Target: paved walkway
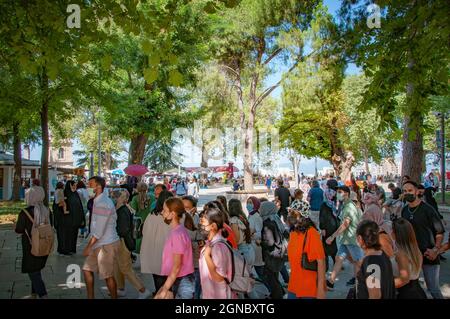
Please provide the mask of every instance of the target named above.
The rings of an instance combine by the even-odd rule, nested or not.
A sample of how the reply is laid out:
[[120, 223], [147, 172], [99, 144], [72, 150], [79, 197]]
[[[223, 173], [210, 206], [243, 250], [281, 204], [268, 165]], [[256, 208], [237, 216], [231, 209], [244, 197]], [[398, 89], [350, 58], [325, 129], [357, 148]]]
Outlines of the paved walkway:
[[[31, 290], [30, 282], [27, 275], [21, 273], [21, 241], [20, 236], [14, 233], [11, 225], [0, 225], [0, 299], [19, 299], [24, 298], [30, 294]], [[48, 292], [49, 298], [62, 299], [80, 299], [86, 297], [86, 290], [83, 282], [80, 288], [69, 288], [66, 283], [67, 278], [72, 272], [67, 272], [67, 267], [72, 264], [82, 267], [85, 258], [81, 254], [82, 250], [87, 240], [79, 238], [78, 243], [77, 254], [70, 257], [61, 257], [55, 254], [49, 255], [47, 265], [43, 271], [43, 276]], [[345, 298], [349, 288], [346, 286], [346, 282], [352, 277], [352, 267], [348, 264], [344, 264], [344, 271], [342, 271], [335, 285], [335, 290], [328, 293], [328, 298]], [[441, 288], [443, 293], [446, 298], [450, 298], [450, 253], [447, 252], [445, 256], [449, 259], [441, 263]], [[212, 200], [219, 194], [222, 194], [230, 188], [209, 188], [201, 191], [199, 206], [203, 206], [207, 201]], [[151, 290], [154, 290], [152, 276], [140, 274], [139, 259], [134, 265], [137, 274], [144, 282], [146, 287]], [[104, 282], [96, 279], [95, 286], [95, 292], [96, 298], [108, 298]], [[127, 283], [126, 285], [127, 293], [126, 298], [137, 298], [138, 294], [136, 290]], [[450, 213], [445, 213], [446, 227], [447, 232], [450, 231]], [[423, 285], [423, 279], [421, 276], [421, 281]], [[448, 238], [446, 233], [445, 239]]]

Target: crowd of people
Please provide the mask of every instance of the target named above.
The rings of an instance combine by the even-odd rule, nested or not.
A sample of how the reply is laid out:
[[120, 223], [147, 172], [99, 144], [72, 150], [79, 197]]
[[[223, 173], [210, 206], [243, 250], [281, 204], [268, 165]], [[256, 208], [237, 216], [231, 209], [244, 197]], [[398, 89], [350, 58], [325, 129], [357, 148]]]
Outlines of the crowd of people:
[[[34, 256], [31, 252], [31, 242], [29, 235], [33, 226], [51, 222], [57, 233], [57, 252], [62, 258], [76, 253], [77, 236], [89, 237], [82, 253], [85, 258], [83, 270], [88, 298], [94, 298], [94, 273], [105, 281], [111, 298], [126, 296], [125, 279], [137, 290], [140, 299], [150, 298], [152, 294], [134, 271], [133, 263], [139, 254], [141, 274], [152, 274], [154, 285], [153, 299], [193, 299], [274, 298], [305, 299], [326, 298], [328, 291], [334, 289], [345, 259], [353, 266], [354, 277], [346, 283], [348, 287], [348, 298], [367, 299], [394, 299], [426, 298], [426, 294], [419, 283], [419, 277], [422, 271], [429, 292], [433, 298], [443, 298], [439, 283], [441, 253], [449, 249], [449, 243], [444, 243], [444, 226], [429, 185], [419, 185], [405, 176], [399, 186], [390, 183], [391, 197], [386, 196], [383, 188], [368, 178], [361, 189], [353, 179], [348, 186], [332, 176], [324, 180], [310, 180], [307, 187], [301, 187], [291, 192], [283, 179], [278, 179], [273, 201], [252, 196], [244, 204], [239, 200], [220, 196], [198, 208], [198, 183], [194, 180], [179, 180], [173, 185], [165, 181], [159, 184], [141, 182], [108, 191], [104, 178], [96, 176], [89, 179], [87, 183], [71, 181], [57, 184], [51, 213], [43, 204], [44, 196], [43, 188], [33, 183], [26, 195], [27, 208], [17, 216], [16, 232], [22, 235], [23, 258], [22, 271], [28, 274], [32, 283], [32, 293], [42, 298], [48, 296], [40, 270], [45, 266], [47, 256]], [[260, 294], [261, 286], [266, 293]]]

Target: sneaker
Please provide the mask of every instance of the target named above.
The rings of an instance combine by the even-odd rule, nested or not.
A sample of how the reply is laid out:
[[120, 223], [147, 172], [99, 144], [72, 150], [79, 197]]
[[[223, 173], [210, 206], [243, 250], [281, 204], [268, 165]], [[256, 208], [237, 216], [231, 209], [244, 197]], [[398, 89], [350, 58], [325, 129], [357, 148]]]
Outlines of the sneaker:
[[333, 290], [334, 288], [334, 283], [332, 283], [328, 280], [327, 279], [326, 284], [329, 290]]
[[147, 289], [145, 289], [145, 291], [141, 293], [140, 291], [139, 294], [138, 299], [147, 299], [151, 296], [151, 292]]
[[346, 284], [348, 286], [354, 286], [356, 281], [355, 277], [353, 277], [353, 278], [349, 280]]
[[117, 296], [120, 297], [125, 297], [126, 295], [126, 291], [125, 289], [123, 290], [118, 289], [117, 292]]

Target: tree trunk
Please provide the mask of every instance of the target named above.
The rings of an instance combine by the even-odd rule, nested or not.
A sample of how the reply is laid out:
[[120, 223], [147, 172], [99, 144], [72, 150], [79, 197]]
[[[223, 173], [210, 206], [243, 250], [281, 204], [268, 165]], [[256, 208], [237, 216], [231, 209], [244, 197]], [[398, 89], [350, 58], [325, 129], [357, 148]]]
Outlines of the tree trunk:
[[132, 138], [131, 141], [129, 149], [129, 165], [136, 164], [142, 164], [144, 157], [145, 149], [148, 139], [148, 134], [146, 134], [142, 133]]
[[423, 117], [417, 118], [417, 116], [414, 122], [412, 124], [409, 116], [405, 116], [404, 121], [404, 126], [402, 152], [402, 170], [401, 168], [402, 175], [408, 175], [413, 181], [417, 182], [421, 182], [421, 175], [423, 171], [424, 167], [424, 161], [423, 138], [422, 134], [419, 129], [423, 124]]
[[42, 142], [41, 167], [41, 185], [44, 189], [45, 193], [44, 205], [48, 206], [48, 180], [49, 162], [48, 157], [49, 159], [49, 141], [48, 118], [48, 102], [46, 101], [43, 105], [41, 111], [41, 120]]
[[209, 142], [204, 139], [204, 130], [202, 126], [201, 137], [201, 165], [199, 165], [203, 168], [207, 168], [208, 166], [208, 151], [209, 149], [206, 144]]
[[299, 170], [300, 160], [300, 156], [296, 156], [295, 154], [290, 157], [291, 163], [292, 163], [295, 177], [295, 182], [297, 189], [299, 186], [299, 181], [300, 183], [299, 176]]
[[369, 168], [368, 157], [368, 150], [366, 149], [363, 150], [364, 155], [364, 159], [365, 167], [366, 174], [370, 174]]
[[249, 116], [246, 131], [245, 129], [244, 146], [244, 189], [247, 191], [251, 191], [254, 189], [253, 176], [253, 138], [254, 133], [253, 131], [255, 114], [251, 109]]
[[49, 173], [49, 140], [48, 117], [49, 106], [48, 95], [48, 77], [44, 68], [42, 79], [41, 87], [44, 97], [42, 106], [40, 114], [41, 118], [41, 134], [42, 142], [41, 165], [41, 185], [44, 189], [45, 195], [44, 201], [44, 205], [48, 206], [49, 198], [48, 171]]
[[15, 173], [14, 171], [13, 190], [13, 201], [19, 201], [20, 199], [21, 177], [22, 173], [22, 161], [21, 142], [19, 132], [19, 124], [17, 121], [13, 126], [13, 133], [14, 155], [14, 165]]
[[348, 151], [347, 151], [345, 155], [345, 161], [341, 164], [342, 166], [342, 170], [340, 176], [342, 181], [345, 182], [351, 179], [351, 174], [353, 165], [355, 161], [354, 157], [352, 152]]

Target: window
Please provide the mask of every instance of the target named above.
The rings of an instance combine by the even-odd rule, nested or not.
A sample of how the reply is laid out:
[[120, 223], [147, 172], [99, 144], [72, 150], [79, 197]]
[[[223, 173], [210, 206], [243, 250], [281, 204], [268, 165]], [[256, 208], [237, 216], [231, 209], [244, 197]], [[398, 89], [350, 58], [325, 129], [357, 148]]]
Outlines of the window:
[[59, 148], [58, 153], [58, 159], [64, 159], [64, 150], [63, 148]]

